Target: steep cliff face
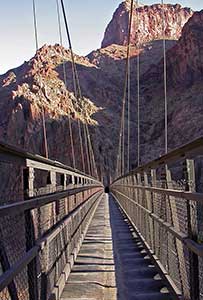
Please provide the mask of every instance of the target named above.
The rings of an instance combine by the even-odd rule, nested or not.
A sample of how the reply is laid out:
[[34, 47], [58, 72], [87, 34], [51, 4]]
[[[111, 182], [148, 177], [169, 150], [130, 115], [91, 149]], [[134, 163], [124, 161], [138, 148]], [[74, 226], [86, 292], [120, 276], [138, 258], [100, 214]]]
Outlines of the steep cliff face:
[[[142, 45], [142, 44], [153, 40], [162, 39], [163, 37], [163, 12], [164, 10], [165, 22], [165, 28], [164, 32], [167, 39], [177, 40], [181, 36], [181, 32], [184, 25], [189, 19], [193, 15], [193, 11], [189, 8], [183, 8], [177, 4], [175, 5], [165, 4], [163, 8], [160, 4], [156, 4], [149, 6], [140, 6], [138, 7], [134, 6], [133, 17], [133, 21], [131, 37], [131, 44], [136, 45]], [[102, 49], [112, 44], [126, 45], [127, 40], [129, 13], [130, 8], [129, 1], [125, 1], [120, 4], [118, 8], [115, 12], [111, 21], [107, 27], [102, 44]]]
[[[176, 87], [177, 88], [185, 88], [190, 87], [195, 84], [201, 82], [203, 79], [203, 42], [202, 44], [203, 36], [203, 11], [194, 13], [194, 14], [185, 25], [182, 32], [182, 35], [177, 43], [167, 51], [166, 57], [167, 63], [167, 83], [169, 89]], [[143, 75], [143, 80], [148, 81], [149, 85], [154, 83], [155, 77], [158, 82], [163, 82], [163, 59], [157, 64], [153, 64], [149, 71]]]
[[[195, 13], [189, 21], [184, 26], [181, 37], [175, 45], [167, 51], [166, 60], [167, 58], [167, 85], [168, 107], [169, 149], [172, 149], [190, 141], [203, 135], [202, 117], [203, 115], [203, 102], [202, 98], [203, 90], [203, 38], [202, 34], [203, 26], [203, 11]], [[158, 156], [164, 153], [164, 115], [163, 58], [157, 64], [153, 64], [145, 74], [141, 78], [143, 92], [142, 97], [143, 102], [142, 121], [144, 125], [142, 137], [143, 145], [143, 154], [144, 160], [153, 157]]]
[[196, 12], [193, 16], [188, 22], [183, 29], [182, 35], [179, 41], [175, 47], [170, 51], [168, 53], [167, 57], [169, 82], [175, 85], [180, 84], [183, 86], [192, 86], [195, 82], [203, 80], [203, 26], [203, 11], [200, 12]]

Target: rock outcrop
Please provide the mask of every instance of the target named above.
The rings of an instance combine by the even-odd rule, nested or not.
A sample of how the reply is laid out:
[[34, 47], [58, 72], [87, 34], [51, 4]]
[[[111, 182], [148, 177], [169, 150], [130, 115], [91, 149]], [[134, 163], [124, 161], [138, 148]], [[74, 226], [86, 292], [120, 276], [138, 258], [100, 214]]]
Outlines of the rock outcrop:
[[[182, 28], [189, 19], [193, 14], [193, 11], [189, 8], [182, 8], [179, 4], [173, 5], [169, 4], [165, 4], [163, 8], [161, 4], [156, 4], [149, 6], [146, 5], [138, 7], [134, 6], [133, 17], [133, 21], [131, 37], [131, 44], [139, 46], [147, 42], [163, 38], [164, 33], [167, 39], [177, 40], [181, 35]], [[127, 43], [129, 12], [130, 8], [129, 1], [125, 1], [120, 4], [118, 8], [115, 12], [111, 21], [107, 27], [102, 44], [102, 48], [106, 47], [113, 44], [122, 45], [126, 45]], [[164, 10], [165, 27], [163, 32], [163, 12]]]
[[[86, 123], [92, 125], [96, 125], [97, 121], [91, 117], [101, 108], [96, 106], [89, 99], [84, 97], [78, 101], [73, 91], [68, 90], [65, 84], [63, 69], [63, 63], [70, 64], [70, 52], [59, 45], [49, 46], [44, 45], [29, 62], [26, 62], [20, 67], [8, 72], [0, 77], [0, 139], [24, 149], [44, 155], [42, 121], [42, 111], [44, 111], [47, 131], [50, 158], [62, 160], [65, 163], [71, 164], [70, 138], [69, 127], [69, 117], [72, 121], [73, 133], [75, 136], [75, 143], [78, 144], [78, 133], [77, 122]], [[88, 59], [75, 55], [75, 59], [78, 66], [82, 66], [91, 67], [96, 69], [96, 67], [90, 63]], [[72, 73], [70, 68], [65, 75], [71, 77]], [[79, 149], [75, 146], [77, 157], [79, 157]], [[80, 161], [76, 166], [80, 168]], [[64, 142], [67, 146], [63, 147]]]

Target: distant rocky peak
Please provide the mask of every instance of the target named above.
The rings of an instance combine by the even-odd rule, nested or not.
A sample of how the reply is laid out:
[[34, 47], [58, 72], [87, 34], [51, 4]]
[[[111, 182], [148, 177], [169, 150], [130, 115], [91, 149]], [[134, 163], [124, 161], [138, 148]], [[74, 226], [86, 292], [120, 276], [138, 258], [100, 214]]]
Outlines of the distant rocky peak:
[[[68, 49], [58, 44], [52, 45], [48, 45], [44, 44], [40, 49], [39, 48], [35, 55], [31, 60], [30, 62], [31, 64], [35, 64], [39, 66], [40, 66], [41, 63], [43, 67], [43, 64], [50, 64], [51, 67], [57, 66], [64, 62], [69, 61], [71, 61], [71, 51]], [[85, 57], [74, 54], [75, 62], [81, 64], [86, 65], [90, 65], [90, 64], [89, 60]]]
[[[145, 5], [140, 5], [138, 8], [135, 1], [134, 9], [133, 14], [133, 21], [131, 37], [131, 44], [137, 46], [135, 45], [141, 44], [155, 40], [163, 38], [163, 10], [164, 8], [165, 22], [165, 30], [164, 34], [168, 40], [169, 39], [178, 40], [181, 35], [182, 29], [185, 24], [193, 14], [193, 11], [189, 8], [184, 8], [178, 4], [174, 5], [170, 4], [164, 4], [164, 7], [160, 4], [154, 4], [149, 6]], [[126, 45], [127, 41], [129, 18], [130, 0], [126, 0], [119, 5], [114, 14], [112, 19], [106, 29], [103, 41], [102, 42], [102, 49], [113, 44], [122, 45]]]

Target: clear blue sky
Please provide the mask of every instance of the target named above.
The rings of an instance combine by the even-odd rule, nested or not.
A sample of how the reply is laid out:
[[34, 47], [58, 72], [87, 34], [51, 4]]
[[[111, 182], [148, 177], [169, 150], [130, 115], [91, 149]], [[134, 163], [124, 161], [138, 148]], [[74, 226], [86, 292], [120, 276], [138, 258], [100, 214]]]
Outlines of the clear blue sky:
[[[0, 75], [9, 69], [18, 66], [33, 56], [35, 51], [35, 46], [33, 30], [32, 7], [32, 0], [5, 0], [7, 1], [0, 0], [1, 4], [0, 17], [0, 40], [1, 44], [0, 57]], [[68, 12], [69, 22], [72, 38], [74, 51], [79, 54], [85, 55], [94, 49], [99, 48], [101, 43], [106, 26], [110, 20], [115, 9], [121, 1], [117, 0], [64, 0]], [[58, 42], [58, 36], [56, 10], [56, 0], [36, 0], [39, 35], [39, 43], [41, 47], [44, 43], [53, 44]], [[191, 7], [195, 10], [199, 10], [203, 8], [203, 0], [186, 0], [178, 2], [183, 6]], [[151, 4], [159, 2], [143, 0], [142, 4]], [[177, 1], [168, 0], [167, 3], [176, 3]]]

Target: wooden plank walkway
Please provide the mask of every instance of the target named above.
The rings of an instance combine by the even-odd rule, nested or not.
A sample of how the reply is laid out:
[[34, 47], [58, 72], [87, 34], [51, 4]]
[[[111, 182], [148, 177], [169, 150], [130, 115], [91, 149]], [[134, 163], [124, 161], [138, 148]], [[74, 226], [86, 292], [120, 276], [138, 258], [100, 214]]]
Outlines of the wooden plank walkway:
[[104, 195], [96, 211], [73, 268], [61, 296], [61, 300], [154, 300], [169, 300], [171, 297], [164, 283], [161, 279], [155, 267], [151, 262], [138, 238], [127, 220], [126, 220], [112, 196]]

